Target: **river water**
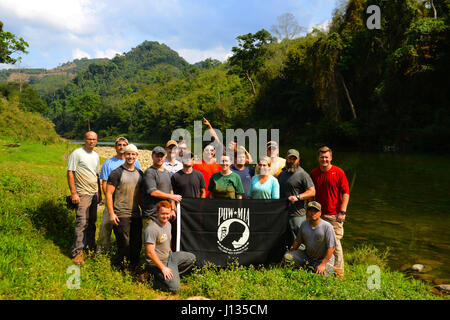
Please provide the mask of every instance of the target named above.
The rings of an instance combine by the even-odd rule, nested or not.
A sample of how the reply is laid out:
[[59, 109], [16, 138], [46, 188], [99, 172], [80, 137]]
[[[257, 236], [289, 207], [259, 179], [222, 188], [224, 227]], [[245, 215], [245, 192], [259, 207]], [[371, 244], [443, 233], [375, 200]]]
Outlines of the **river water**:
[[[346, 173], [351, 189], [351, 195], [344, 227], [345, 233], [342, 242], [345, 257], [345, 251], [364, 244], [371, 244], [381, 250], [389, 248], [389, 267], [393, 270], [403, 270], [419, 262], [425, 266], [424, 273], [417, 275], [423, 280], [450, 283], [450, 169], [448, 156], [428, 155], [376, 153], [341, 152], [334, 150], [332, 163], [342, 168]], [[316, 150], [294, 147], [300, 151], [302, 167], [308, 172], [318, 165]], [[135, 143], [139, 148], [150, 149], [155, 145]], [[113, 142], [100, 143], [99, 145], [113, 145]], [[282, 148], [281, 157], [285, 152], [287, 148]]]
[[[425, 266], [424, 272], [418, 277], [426, 281], [450, 282], [450, 170], [448, 157], [435, 155], [407, 155], [383, 153], [374, 153], [338, 152], [334, 151], [332, 163], [345, 170], [351, 189], [351, 195], [344, 227], [344, 237], [342, 242], [344, 251], [363, 244], [371, 244], [380, 249], [390, 248], [389, 265], [392, 270], [403, 270], [419, 262]], [[316, 150], [303, 150], [301, 154], [301, 166], [308, 172], [318, 165]]]

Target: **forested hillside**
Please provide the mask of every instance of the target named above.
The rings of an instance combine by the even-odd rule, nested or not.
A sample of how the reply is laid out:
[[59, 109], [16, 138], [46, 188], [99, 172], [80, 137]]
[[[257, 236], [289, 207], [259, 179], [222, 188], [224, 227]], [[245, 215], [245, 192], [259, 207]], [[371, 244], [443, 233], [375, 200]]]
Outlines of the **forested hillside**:
[[[231, 58], [223, 63], [210, 59], [191, 65], [164, 44], [146, 41], [125, 54], [91, 64], [61, 89], [40, 93], [48, 107], [43, 113], [52, 120], [58, 133], [69, 138], [79, 137], [89, 128], [98, 132], [101, 138], [123, 134], [135, 140], [166, 140], [177, 127], [192, 129], [194, 120], [200, 120], [204, 115], [216, 128], [279, 128], [282, 143], [308, 145], [324, 143], [341, 148], [364, 150], [450, 151], [449, 39], [450, 0], [435, 0], [432, 8], [425, 5], [427, 1], [345, 0], [335, 11], [328, 31], [316, 30], [297, 38], [276, 39], [265, 29], [239, 36]], [[366, 12], [368, 5], [379, 5], [381, 14], [381, 29], [369, 29], [365, 24], [370, 15]]]

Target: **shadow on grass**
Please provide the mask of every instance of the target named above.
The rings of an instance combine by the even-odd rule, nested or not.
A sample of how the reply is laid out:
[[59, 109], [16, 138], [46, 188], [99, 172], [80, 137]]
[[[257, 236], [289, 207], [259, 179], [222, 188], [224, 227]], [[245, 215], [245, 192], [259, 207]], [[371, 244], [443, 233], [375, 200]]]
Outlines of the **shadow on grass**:
[[74, 211], [66, 208], [64, 200], [60, 199], [44, 200], [37, 208], [28, 212], [28, 214], [34, 227], [40, 231], [45, 237], [45, 238], [50, 240], [59, 247], [62, 253], [70, 257], [70, 253], [74, 235], [75, 219]]

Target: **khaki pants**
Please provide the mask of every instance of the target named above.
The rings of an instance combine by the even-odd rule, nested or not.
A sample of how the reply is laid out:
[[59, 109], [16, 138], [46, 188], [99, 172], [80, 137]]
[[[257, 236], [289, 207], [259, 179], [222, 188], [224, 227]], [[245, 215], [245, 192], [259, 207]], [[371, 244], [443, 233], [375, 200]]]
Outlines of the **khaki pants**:
[[95, 241], [97, 213], [97, 194], [93, 195], [79, 194], [80, 202], [76, 211], [76, 218], [75, 233], [74, 242], [72, 248], [72, 257], [75, 257], [78, 253], [87, 248], [91, 249], [91, 250], [95, 249]]
[[343, 222], [340, 222], [336, 221], [336, 219], [337, 215], [323, 215], [322, 218], [326, 221], [332, 224], [333, 227], [335, 232], [336, 240], [337, 244], [334, 252], [335, 262], [334, 264], [335, 268], [340, 269], [343, 273], [344, 269], [344, 263], [343, 252], [340, 239], [341, 240], [343, 237], [344, 233]]

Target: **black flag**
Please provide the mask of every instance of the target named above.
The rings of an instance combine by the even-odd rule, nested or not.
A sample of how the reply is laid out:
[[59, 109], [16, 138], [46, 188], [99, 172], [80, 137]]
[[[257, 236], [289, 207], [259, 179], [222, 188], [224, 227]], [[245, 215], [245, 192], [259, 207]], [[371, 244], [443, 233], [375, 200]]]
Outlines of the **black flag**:
[[201, 266], [208, 262], [224, 267], [235, 260], [241, 265], [256, 265], [280, 262], [286, 250], [286, 239], [288, 232], [287, 199], [267, 200], [239, 199], [193, 199], [183, 198], [181, 205], [181, 213], [179, 217], [181, 226], [181, 250], [194, 253], [197, 258], [197, 264]]

